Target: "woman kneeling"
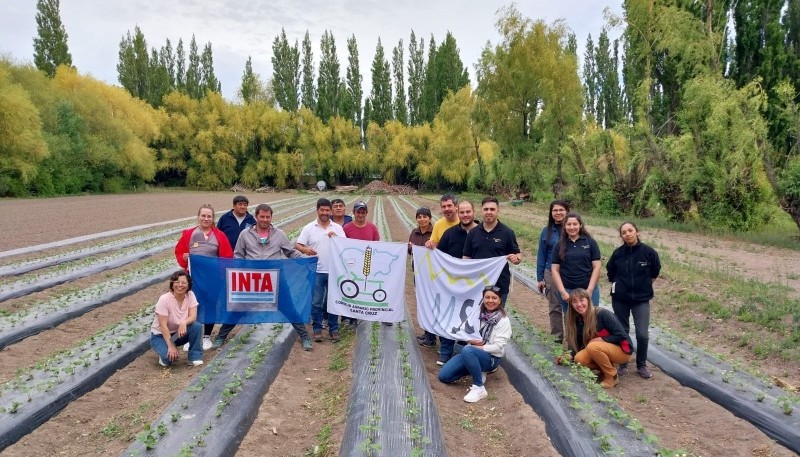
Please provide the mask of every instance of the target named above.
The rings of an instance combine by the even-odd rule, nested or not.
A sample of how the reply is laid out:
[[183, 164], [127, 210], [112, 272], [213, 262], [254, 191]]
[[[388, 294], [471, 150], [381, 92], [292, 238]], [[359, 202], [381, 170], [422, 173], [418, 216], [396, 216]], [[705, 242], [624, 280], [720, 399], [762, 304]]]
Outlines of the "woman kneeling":
[[170, 292], [163, 294], [159, 299], [155, 308], [156, 316], [151, 328], [151, 346], [159, 357], [158, 361], [161, 366], [168, 366], [178, 359], [178, 346], [189, 343], [189, 365], [198, 366], [203, 364], [203, 356], [202, 341], [203, 326], [196, 321], [198, 301], [191, 290], [192, 284], [191, 276], [183, 270], [179, 270], [171, 275], [169, 282]]
[[497, 369], [504, 354], [504, 349], [512, 334], [510, 321], [505, 312], [498, 286], [489, 286], [484, 290], [480, 310], [480, 334], [482, 338], [468, 341], [468, 345], [463, 348], [460, 353], [450, 359], [441, 369], [439, 373], [439, 381], [446, 383], [452, 383], [467, 375], [472, 376], [473, 384], [463, 401], [473, 403], [485, 398], [488, 394], [484, 386], [487, 372], [491, 372]]
[[628, 362], [632, 353], [632, 342], [629, 336], [612, 312], [592, 306], [591, 298], [586, 290], [578, 288], [570, 292], [569, 299], [569, 306], [565, 320], [564, 339], [572, 354], [557, 357], [556, 362], [561, 364], [563, 357], [572, 360], [593, 370], [600, 369], [604, 378], [601, 384], [604, 388], [612, 388], [618, 384], [617, 368], [613, 365]]

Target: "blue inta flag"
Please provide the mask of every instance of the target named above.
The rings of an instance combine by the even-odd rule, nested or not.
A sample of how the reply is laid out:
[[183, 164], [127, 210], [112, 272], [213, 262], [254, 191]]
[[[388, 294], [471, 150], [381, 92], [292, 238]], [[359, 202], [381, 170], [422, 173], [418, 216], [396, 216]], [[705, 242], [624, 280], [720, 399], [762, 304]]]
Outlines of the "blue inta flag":
[[309, 321], [314, 283], [315, 283], [317, 257], [274, 260], [253, 260], [235, 259], [190, 255], [190, 265], [193, 282], [193, 290], [199, 302], [197, 322], [204, 323], [245, 324], [262, 323], [304, 323]]

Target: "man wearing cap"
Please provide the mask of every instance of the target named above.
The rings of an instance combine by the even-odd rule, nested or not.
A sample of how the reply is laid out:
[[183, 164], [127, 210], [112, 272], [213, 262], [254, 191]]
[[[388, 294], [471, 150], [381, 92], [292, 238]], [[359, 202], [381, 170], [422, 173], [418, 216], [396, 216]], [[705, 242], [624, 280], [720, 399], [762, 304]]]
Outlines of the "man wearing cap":
[[331, 200], [332, 206], [332, 213], [331, 220], [336, 223], [343, 227], [347, 224], [353, 220], [353, 217], [345, 214], [346, 209], [345, 202], [340, 198], [336, 198]]
[[221, 216], [217, 224], [217, 228], [223, 232], [232, 247], [236, 246], [238, 239], [240, 233], [246, 229], [256, 224], [256, 220], [248, 211], [249, 200], [244, 195], [238, 195], [233, 198], [233, 208]]
[[[317, 271], [312, 301], [312, 325], [314, 342], [322, 342], [322, 315], [327, 303], [328, 277], [332, 260], [329, 255], [329, 241], [331, 236], [346, 236], [341, 226], [330, 220], [332, 203], [324, 197], [317, 200], [317, 218], [303, 228], [297, 240], [295, 248], [302, 253], [309, 256], [318, 256]], [[330, 338], [334, 342], [340, 341], [338, 330], [338, 315], [328, 313], [328, 329]]]
[[[380, 241], [380, 236], [377, 227], [372, 223], [366, 220], [368, 209], [365, 201], [356, 201], [354, 204], [353, 213], [354, 217], [353, 221], [344, 226], [344, 232], [347, 238], [368, 241]], [[354, 327], [359, 322], [354, 318], [343, 318], [343, 322], [349, 319], [349, 324]]]

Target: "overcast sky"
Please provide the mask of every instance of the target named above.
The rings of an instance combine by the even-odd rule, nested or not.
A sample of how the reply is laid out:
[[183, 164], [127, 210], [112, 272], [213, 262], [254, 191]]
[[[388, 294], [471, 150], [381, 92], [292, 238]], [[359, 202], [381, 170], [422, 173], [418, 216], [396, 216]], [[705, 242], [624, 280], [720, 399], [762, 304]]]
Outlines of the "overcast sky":
[[[101, 80], [118, 85], [116, 69], [120, 39], [137, 25], [141, 28], [150, 48], [163, 46], [168, 37], [176, 47], [179, 38], [183, 38], [188, 58], [188, 44], [194, 34], [201, 52], [205, 43], [212, 42], [216, 75], [221, 80], [223, 96], [234, 100], [248, 54], [252, 56], [254, 69], [265, 80], [271, 78], [272, 41], [283, 27], [290, 41], [302, 42], [305, 31], [309, 31], [316, 61], [319, 56], [319, 38], [326, 29], [334, 34], [343, 77], [347, 62], [346, 38], [356, 35], [366, 97], [370, 90], [370, 68], [379, 36], [390, 61], [391, 50], [402, 37], [404, 44], [404, 56], [407, 60], [408, 39], [412, 28], [427, 43], [432, 33], [439, 44], [448, 30], [454, 35], [464, 64], [468, 67], [471, 81], [475, 84], [474, 67], [486, 42], [497, 43], [500, 38], [496, 30], [497, 10], [511, 3], [489, 0], [297, 0], [293, 1], [253, 0], [247, 2], [230, 0], [126, 0], [61, 0], [61, 17], [68, 35], [68, 43], [74, 64], [82, 74], [90, 74]], [[517, 3], [517, 7], [527, 18], [544, 20], [549, 23], [562, 18], [577, 36], [580, 56], [589, 33], [595, 40], [606, 23], [602, 12], [607, 8], [615, 14], [621, 15], [621, 0], [530, 0]], [[32, 62], [33, 39], [36, 34], [36, 0], [0, 0], [0, 53], [19, 62]], [[611, 38], [619, 36], [621, 30], [611, 30]]]

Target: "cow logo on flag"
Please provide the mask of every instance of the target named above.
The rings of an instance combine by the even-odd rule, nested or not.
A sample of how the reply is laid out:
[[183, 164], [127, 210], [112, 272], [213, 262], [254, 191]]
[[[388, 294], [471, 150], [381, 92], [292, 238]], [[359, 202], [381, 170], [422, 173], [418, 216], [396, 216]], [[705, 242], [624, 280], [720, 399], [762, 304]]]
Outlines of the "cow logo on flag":
[[227, 311], [277, 311], [278, 296], [279, 270], [253, 270], [233, 268], [227, 268], [226, 272], [227, 286]]
[[459, 259], [448, 255], [440, 251], [412, 245], [414, 264], [418, 322], [423, 329], [440, 336], [461, 341], [480, 339], [479, 328], [479, 313], [483, 290], [487, 286], [495, 284], [507, 262], [506, 257], [497, 257], [486, 259]]
[[336, 237], [332, 237], [330, 242], [332, 265], [329, 275], [328, 300], [329, 313], [365, 320], [389, 322], [398, 322], [404, 319], [405, 298], [404, 293], [406, 262], [407, 253], [405, 244], [401, 243], [366, 241]]

